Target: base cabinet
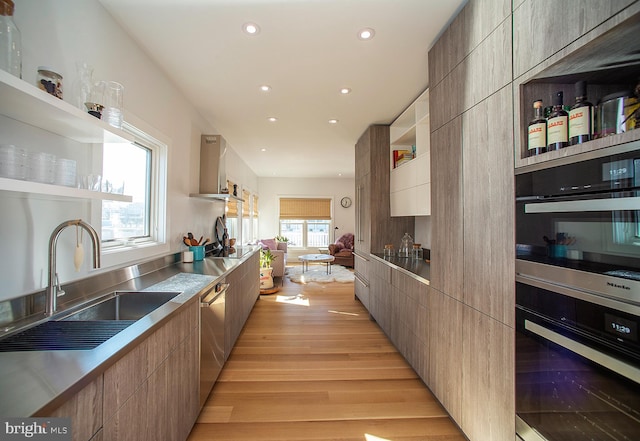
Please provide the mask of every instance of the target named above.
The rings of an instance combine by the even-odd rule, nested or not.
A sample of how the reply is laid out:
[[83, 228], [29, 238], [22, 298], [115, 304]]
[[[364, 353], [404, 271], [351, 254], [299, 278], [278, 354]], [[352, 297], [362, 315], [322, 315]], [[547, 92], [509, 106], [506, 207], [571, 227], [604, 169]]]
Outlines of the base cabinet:
[[86, 386], [73, 397], [57, 409], [47, 416], [58, 417], [71, 418], [72, 426], [72, 441], [81, 441], [97, 439], [96, 437], [99, 432], [102, 425], [103, 417], [103, 376], [101, 375]]
[[104, 377], [104, 415], [103, 440], [133, 441], [162, 439], [167, 440], [182, 440], [186, 439], [198, 415], [199, 409], [199, 350], [199, 328], [198, 324], [199, 304], [196, 298], [188, 307], [105, 372]]
[[259, 253], [256, 252], [242, 264], [234, 269], [231, 273], [226, 276], [226, 281], [229, 285], [226, 296], [225, 305], [225, 360], [228, 358], [235, 343], [241, 332], [248, 317], [260, 294], [259, 279]]

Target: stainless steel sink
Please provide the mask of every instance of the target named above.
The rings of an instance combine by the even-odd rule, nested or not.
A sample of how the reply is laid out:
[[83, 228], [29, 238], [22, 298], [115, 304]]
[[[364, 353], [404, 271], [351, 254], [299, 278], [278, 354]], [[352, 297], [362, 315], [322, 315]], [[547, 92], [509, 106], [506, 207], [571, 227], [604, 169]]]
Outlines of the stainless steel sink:
[[91, 350], [103, 343], [137, 321], [177, 296], [179, 292], [114, 292], [99, 299], [88, 306], [84, 306], [69, 313], [19, 332], [0, 340], [0, 352], [34, 351], [73, 350]]
[[140, 319], [169, 301], [180, 293], [174, 292], [115, 292], [88, 306], [83, 308], [61, 318], [58, 320], [71, 321], [123, 320], [127, 321]]

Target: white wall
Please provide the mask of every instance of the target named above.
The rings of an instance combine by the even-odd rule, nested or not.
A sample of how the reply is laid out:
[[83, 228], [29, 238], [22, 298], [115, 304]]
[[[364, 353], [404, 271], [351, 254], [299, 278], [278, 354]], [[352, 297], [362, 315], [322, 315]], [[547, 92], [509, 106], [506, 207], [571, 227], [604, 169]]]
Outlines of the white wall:
[[[97, 0], [22, 0], [16, 3], [15, 21], [22, 34], [23, 58], [23, 80], [34, 85], [38, 66], [46, 65], [61, 73], [64, 78], [65, 101], [74, 102], [73, 85], [76, 79], [76, 62], [87, 62], [95, 68], [94, 79], [116, 80], [125, 86], [125, 120], [148, 132], [168, 145], [168, 245], [155, 253], [159, 255], [183, 250], [181, 238], [188, 230], [199, 236], [212, 234], [215, 217], [223, 213], [224, 204], [191, 198], [187, 194], [198, 192], [200, 134], [218, 132], [201, 116], [142, 50], [114, 21]], [[61, 221], [80, 217], [91, 222], [91, 203], [84, 201], [63, 201], [0, 191], [0, 253], [3, 263], [0, 267], [0, 278], [3, 282], [0, 294], [0, 301], [45, 288], [47, 267], [47, 246], [50, 233]], [[42, 151], [71, 151], [84, 158], [83, 147], [91, 152], [92, 145], [68, 145], [70, 141], [0, 118], [0, 142], [24, 145]], [[60, 236], [58, 257], [60, 278], [63, 283], [87, 276], [88, 261], [79, 273], [74, 272], [72, 254], [75, 244], [75, 233], [69, 229]], [[237, 157], [232, 170], [254, 186], [258, 179]], [[141, 254], [134, 252], [132, 259], [137, 260]]]
[[415, 230], [414, 243], [419, 243], [424, 248], [431, 249], [431, 216], [415, 216]]
[[[259, 212], [259, 238], [272, 238], [279, 233], [279, 197], [318, 197], [333, 198], [333, 224], [332, 228], [337, 226], [336, 238], [345, 233], [355, 233], [355, 182], [353, 178], [333, 178], [329, 179], [309, 178], [258, 178], [260, 191]], [[343, 208], [340, 204], [340, 200], [347, 195], [354, 203], [348, 208]], [[329, 240], [333, 243], [333, 231]], [[316, 248], [307, 252], [317, 252]], [[295, 250], [289, 254], [296, 254]]]

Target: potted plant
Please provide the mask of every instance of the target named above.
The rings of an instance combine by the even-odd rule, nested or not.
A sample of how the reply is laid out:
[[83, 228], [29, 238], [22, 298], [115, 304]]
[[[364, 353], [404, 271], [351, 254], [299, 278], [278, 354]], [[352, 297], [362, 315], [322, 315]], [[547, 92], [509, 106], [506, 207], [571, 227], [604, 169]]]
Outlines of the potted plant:
[[262, 290], [269, 289], [273, 288], [274, 285], [272, 273], [273, 269], [271, 266], [272, 261], [277, 257], [273, 255], [269, 249], [265, 250], [264, 249], [260, 251], [260, 289]]

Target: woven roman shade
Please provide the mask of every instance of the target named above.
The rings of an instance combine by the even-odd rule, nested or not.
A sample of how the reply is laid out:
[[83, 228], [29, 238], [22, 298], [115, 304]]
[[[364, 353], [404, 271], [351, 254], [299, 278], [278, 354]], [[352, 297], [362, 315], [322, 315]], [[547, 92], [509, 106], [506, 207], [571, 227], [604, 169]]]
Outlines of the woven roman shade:
[[[238, 216], [238, 204], [237, 200], [230, 198], [229, 198], [227, 202], [227, 209], [226, 214], [228, 218], [237, 218]], [[227, 188], [232, 189], [233, 187], [233, 182], [229, 180], [227, 180]]]
[[258, 217], [258, 197], [259, 196], [255, 195], [253, 197], [253, 213], [254, 217]]
[[331, 199], [317, 198], [280, 198], [280, 220], [331, 220]]
[[242, 205], [243, 218], [249, 218], [250, 216], [250, 192], [246, 190], [242, 189], [242, 198], [244, 201]]

